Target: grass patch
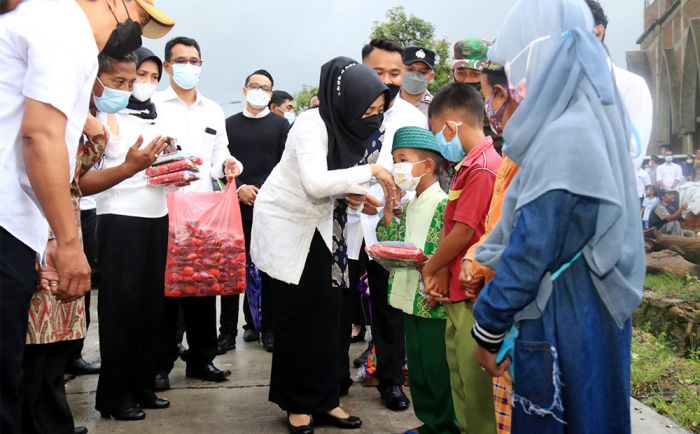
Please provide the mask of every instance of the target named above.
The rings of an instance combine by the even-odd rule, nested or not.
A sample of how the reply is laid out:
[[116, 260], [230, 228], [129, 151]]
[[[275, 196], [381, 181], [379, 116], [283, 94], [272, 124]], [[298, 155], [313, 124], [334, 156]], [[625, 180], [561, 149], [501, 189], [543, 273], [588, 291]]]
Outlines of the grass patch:
[[648, 274], [645, 279], [644, 287], [653, 290], [657, 295], [667, 298], [678, 299], [687, 302], [696, 302], [700, 301], [700, 280], [694, 276], [688, 276], [685, 278], [680, 278], [674, 275], [668, 274]]
[[679, 357], [663, 335], [657, 337], [636, 328], [633, 333], [631, 379], [633, 396], [659, 412], [666, 415], [693, 432], [700, 434], [700, 351], [695, 351], [687, 358]]

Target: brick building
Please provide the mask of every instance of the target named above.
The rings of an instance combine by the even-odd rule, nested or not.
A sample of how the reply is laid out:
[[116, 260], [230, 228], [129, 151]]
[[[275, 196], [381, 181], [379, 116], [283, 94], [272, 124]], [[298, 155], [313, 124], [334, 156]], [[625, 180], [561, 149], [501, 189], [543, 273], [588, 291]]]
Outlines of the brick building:
[[644, 77], [649, 85], [654, 101], [654, 124], [648, 153], [657, 153], [663, 146], [668, 146], [677, 154], [691, 154], [700, 148], [700, 0], [644, 0], [644, 31], [637, 41], [641, 50], [627, 53], [627, 62], [630, 70]]

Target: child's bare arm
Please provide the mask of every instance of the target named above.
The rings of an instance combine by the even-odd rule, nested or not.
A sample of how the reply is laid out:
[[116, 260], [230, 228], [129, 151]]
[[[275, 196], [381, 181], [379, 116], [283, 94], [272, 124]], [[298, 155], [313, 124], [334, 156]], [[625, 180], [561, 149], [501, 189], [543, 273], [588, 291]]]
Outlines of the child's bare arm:
[[433, 275], [440, 269], [449, 265], [454, 258], [461, 254], [473, 236], [474, 230], [470, 227], [461, 223], [456, 223], [452, 231], [441, 239], [437, 250], [425, 266], [423, 272], [424, 274]]

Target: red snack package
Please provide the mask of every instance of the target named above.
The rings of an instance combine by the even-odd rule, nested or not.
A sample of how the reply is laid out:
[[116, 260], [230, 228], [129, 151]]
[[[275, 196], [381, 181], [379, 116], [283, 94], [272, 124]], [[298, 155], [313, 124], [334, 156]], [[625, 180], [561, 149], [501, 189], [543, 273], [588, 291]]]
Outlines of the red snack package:
[[423, 261], [427, 258], [421, 249], [410, 243], [390, 242], [385, 242], [368, 246], [365, 249], [369, 257], [375, 260], [386, 269], [390, 271], [395, 269], [408, 268], [413, 268], [415, 262]]
[[195, 173], [191, 171], [186, 170], [172, 173], [168, 173], [150, 178], [147, 181], [148, 185], [152, 185], [165, 186], [190, 181], [194, 181], [199, 179], [199, 176]]
[[245, 244], [239, 204], [235, 184], [221, 192], [200, 193], [178, 191], [167, 196], [169, 220], [168, 254], [165, 277], [165, 297], [193, 297], [240, 294], [246, 291], [246, 263]]
[[180, 171], [187, 170], [194, 172], [199, 171], [196, 165], [191, 159], [182, 159], [175, 161], [155, 166], [149, 167], [145, 172], [146, 176], [151, 177], [155, 177], [161, 175], [172, 173]]

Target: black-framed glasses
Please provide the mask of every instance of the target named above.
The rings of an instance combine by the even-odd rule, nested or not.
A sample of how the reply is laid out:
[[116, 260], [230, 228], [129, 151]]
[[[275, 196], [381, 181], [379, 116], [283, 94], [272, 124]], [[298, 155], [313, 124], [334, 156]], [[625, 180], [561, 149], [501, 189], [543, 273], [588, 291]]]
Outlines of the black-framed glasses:
[[272, 87], [267, 85], [261, 85], [257, 83], [249, 83], [246, 87], [251, 90], [259, 90], [261, 89], [266, 92], [270, 92], [272, 91]]
[[189, 64], [193, 66], [201, 66], [203, 62], [202, 60], [195, 58], [176, 58], [169, 61], [169, 62], [173, 64], [181, 64], [179, 65]]

